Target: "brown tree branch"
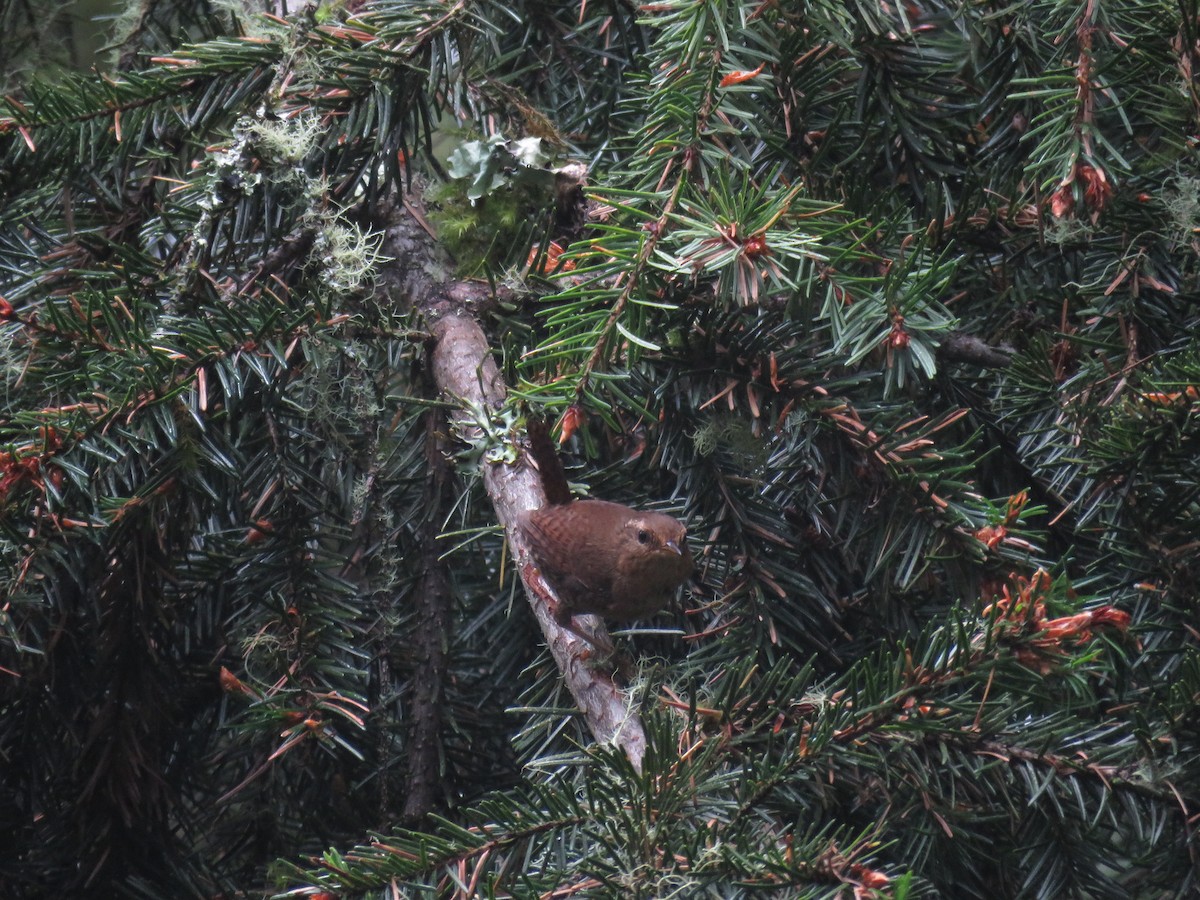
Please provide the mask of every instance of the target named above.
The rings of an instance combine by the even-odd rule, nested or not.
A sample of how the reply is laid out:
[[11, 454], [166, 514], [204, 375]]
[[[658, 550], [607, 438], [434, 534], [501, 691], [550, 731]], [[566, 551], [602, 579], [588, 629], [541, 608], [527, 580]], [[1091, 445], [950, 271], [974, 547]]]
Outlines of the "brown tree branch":
[[939, 346], [937, 352], [939, 358], [945, 361], [959, 361], [987, 368], [1007, 368], [1011, 363], [1012, 351], [1006, 348], [992, 346], [975, 336], [959, 331], [954, 331], [946, 335]]
[[442, 743], [444, 685], [446, 680], [452, 597], [446, 563], [439, 559], [438, 532], [444, 517], [451, 472], [444, 451], [444, 419], [441, 410], [431, 409], [425, 412], [425, 456], [427, 472], [424, 500], [425, 517], [422, 526], [421, 567], [414, 598], [416, 610], [414, 640], [411, 646], [410, 696], [411, 712], [407, 728], [408, 746], [405, 781], [407, 789], [402, 816], [406, 822], [417, 822], [434, 809], [437, 802]]
[[[487, 338], [470, 311], [490, 298], [486, 284], [451, 280], [443, 253], [401, 203], [388, 209], [382, 252], [392, 259], [381, 276], [382, 286], [396, 301], [409, 304], [429, 320], [433, 341], [431, 356], [433, 379], [445, 399], [491, 413], [503, 405], [507, 390], [491, 354]], [[641, 721], [626, 695], [614, 682], [611, 675], [588, 662], [593, 650], [586, 641], [557, 624], [547, 602], [548, 591], [530, 560], [529, 546], [516, 524], [518, 513], [546, 503], [538, 472], [523, 452], [513, 464], [483, 462], [483, 483], [501, 524], [505, 528], [516, 569], [526, 587], [526, 594], [553, 657], [594, 738], [621, 746], [639, 771], [645, 751], [645, 736]], [[452, 421], [458, 435], [467, 441], [480, 437], [481, 429], [468, 414], [461, 414]], [[576, 623], [603, 638], [607, 636], [601, 622], [593, 617], [576, 617]]]

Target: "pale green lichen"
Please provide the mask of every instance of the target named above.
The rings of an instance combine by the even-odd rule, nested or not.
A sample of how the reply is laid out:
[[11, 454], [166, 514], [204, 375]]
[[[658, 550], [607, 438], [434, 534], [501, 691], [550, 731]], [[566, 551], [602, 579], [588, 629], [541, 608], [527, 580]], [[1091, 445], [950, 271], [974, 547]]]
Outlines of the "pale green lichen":
[[1195, 237], [1200, 228], [1200, 178], [1181, 175], [1169, 184], [1163, 194], [1163, 202], [1172, 223], [1172, 234], [1176, 247]]
[[755, 469], [766, 461], [767, 447], [764, 441], [754, 434], [752, 427], [734, 416], [719, 415], [710, 419], [696, 429], [691, 438], [698, 453], [707, 457], [720, 453], [738, 461], [744, 468]]
[[369, 286], [373, 279], [376, 268], [383, 259], [379, 252], [381, 234], [367, 231], [354, 224], [341, 221], [326, 223], [317, 235], [314, 251], [322, 266], [320, 278], [325, 285], [338, 292], [353, 292]]
[[262, 118], [254, 121], [249, 130], [256, 140], [256, 149], [262, 158], [272, 163], [293, 166], [300, 164], [314, 148], [325, 129], [318, 117], [311, 114], [298, 114], [287, 118], [273, 119]]

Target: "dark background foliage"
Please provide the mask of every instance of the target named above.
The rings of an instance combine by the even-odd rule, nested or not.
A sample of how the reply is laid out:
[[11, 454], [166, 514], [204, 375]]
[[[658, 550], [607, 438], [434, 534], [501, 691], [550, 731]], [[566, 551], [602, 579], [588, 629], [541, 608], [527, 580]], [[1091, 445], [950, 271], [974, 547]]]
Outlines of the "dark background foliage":
[[[0, 40], [0, 403], [0, 879], [11, 896], [673, 896], [1184, 897], [1197, 891], [1197, 580], [1200, 575], [1200, 383], [1198, 10], [1195, 2], [859, 3], [850, 2], [320, 3], [293, 9], [151, 0], [103, 21], [107, 43], [90, 71], [62, 35], [94, 32], [89, 8], [38, 18], [25, 3], [3, 3]], [[570, 477], [594, 494], [685, 518], [699, 569], [675, 608], [619, 639], [639, 661], [629, 692], [650, 739], [642, 772], [614, 748], [593, 746], [529, 613], [479, 472], [512, 461], [530, 410], [555, 421]], [[476, 310], [511, 391], [503, 410], [474, 410], [485, 437], [465, 447], [430, 376], [420, 285], [486, 279], [496, 296]], [[587, 209], [555, 196], [555, 167], [588, 167]], [[403, 236], [417, 224], [439, 237], [432, 249]]]

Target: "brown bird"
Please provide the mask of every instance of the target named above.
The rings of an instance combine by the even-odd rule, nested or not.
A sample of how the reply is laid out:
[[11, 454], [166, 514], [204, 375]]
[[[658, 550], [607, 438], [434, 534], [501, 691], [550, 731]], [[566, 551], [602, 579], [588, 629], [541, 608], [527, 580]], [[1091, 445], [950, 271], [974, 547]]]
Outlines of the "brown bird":
[[592, 498], [523, 512], [518, 522], [530, 545], [533, 559], [560, 602], [554, 614], [558, 623], [591, 641], [590, 637], [571, 627], [572, 615], [593, 614], [621, 622], [648, 616], [662, 609], [692, 572], [693, 562], [685, 543], [686, 531], [682, 522], [662, 513], [640, 511], [618, 504]]

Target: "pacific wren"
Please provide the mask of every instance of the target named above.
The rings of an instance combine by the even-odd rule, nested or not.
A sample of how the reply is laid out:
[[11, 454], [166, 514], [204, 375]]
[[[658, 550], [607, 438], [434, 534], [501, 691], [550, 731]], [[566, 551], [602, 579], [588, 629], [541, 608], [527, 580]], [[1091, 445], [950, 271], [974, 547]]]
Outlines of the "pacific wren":
[[533, 559], [560, 602], [554, 614], [560, 625], [570, 628], [572, 615], [593, 614], [619, 621], [641, 618], [656, 613], [668, 603], [677, 588], [690, 576], [694, 564], [685, 543], [686, 533], [683, 523], [663, 513], [638, 511], [623, 505], [595, 499], [585, 499], [559, 505], [550, 505], [521, 513], [518, 521], [529, 543]]

